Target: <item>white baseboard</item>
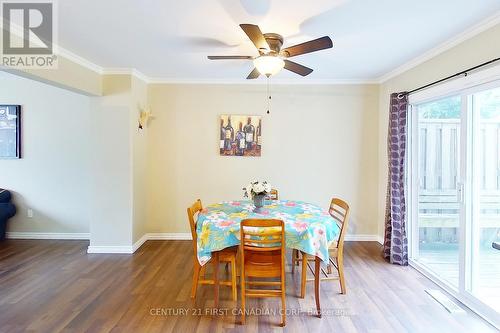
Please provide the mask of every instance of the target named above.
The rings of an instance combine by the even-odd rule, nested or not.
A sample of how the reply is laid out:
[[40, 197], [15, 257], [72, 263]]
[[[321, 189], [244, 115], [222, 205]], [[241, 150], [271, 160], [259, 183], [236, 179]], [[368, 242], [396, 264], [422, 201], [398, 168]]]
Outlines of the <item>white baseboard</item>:
[[[147, 233], [147, 240], [192, 240], [192, 237], [190, 233]], [[374, 234], [355, 234], [353, 235], [346, 235], [345, 240], [348, 241], [373, 241], [381, 243], [383, 242], [379, 236]]]
[[[131, 254], [138, 250], [147, 240], [191, 240], [192, 238], [191, 233], [146, 233], [136, 242], [131, 246], [89, 246], [86, 253], [106, 253]], [[8, 239], [48, 239], [71, 240], [90, 240], [90, 233], [46, 233], [24, 232], [7, 232], [6, 235]], [[383, 239], [377, 235], [363, 234], [356, 234], [352, 235], [346, 235], [345, 240], [348, 241], [375, 241], [381, 244], [383, 243]]]
[[[140, 240], [134, 244], [134, 252], [145, 242], [148, 240], [192, 240], [192, 236], [191, 233], [146, 233]], [[348, 241], [374, 241], [383, 244], [378, 235], [362, 234], [358, 234], [356, 235], [346, 235], [345, 240]]]
[[144, 244], [148, 239], [148, 234], [144, 234], [140, 239], [131, 246], [89, 246], [86, 253], [95, 254], [132, 254]]
[[147, 235], [147, 239], [150, 240], [192, 240], [192, 236], [191, 233], [149, 233], [145, 235]]
[[379, 237], [378, 235], [370, 234], [347, 234], [345, 237], [345, 241], [352, 241], [365, 242], [372, 241], [379, 242]]
[[45, 232], [41, 233], [37, 232], [6, 232], [6, 238], [11, 239], [42, 239], [65, 240], [90, 240], [90, 233], [49, 233]]
[[377, 236], [378, 240], [377, 238], [377, 242], [381, 245], [385, 244], [384, 243], [384, 236]]
[[136, 251], [138, 249], [149, 239], [148, 236], [150, 234], [144, 234], [138, 241], [133, 244], [132, 249], [132, 253]]
[[101, 254], [131, 254], [137, 251], [146, 241], [151, 240], [192, 240], [191, 233], [146, 233], [136, 242], [131, 246], [89, 246], [86, 253]]
[[133, 254], [135, 251], [133, 247], [134, 246], [89, 246], [87, 250], [87, 253], [92, 254]]

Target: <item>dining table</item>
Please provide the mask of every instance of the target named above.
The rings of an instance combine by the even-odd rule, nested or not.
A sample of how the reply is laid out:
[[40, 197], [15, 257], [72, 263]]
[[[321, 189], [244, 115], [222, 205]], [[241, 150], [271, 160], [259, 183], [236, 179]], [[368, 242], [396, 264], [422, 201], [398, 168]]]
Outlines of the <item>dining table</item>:
[[[316, 308], [318, 316], [321, 317], [321, 310], [319, 297], [320, 279], [320, 262], [329, 263], [329, 247], [331, 243], [337, 241], [340, 231], [339, 227], [328, 211], [314, 204], [302, 201], [288, 200], [266, 200], [263, 207], [257, 208], [251, 200], [236, 200], [234, 201], [224, 201], [206, 206], [198, 216], [196, 225], [197, 237], [197, 256], [201, 267], [212, 260], [214, 264], [214, 306], [218, 308], [219, 286], [218, 268], [219, 264], [218, 251], [229, 247], [238, 246], [240, 242], [240, 222], [245, 219], [278, 219], [284, 221], [285, 229], [285, 242], [286, 248], [300, 250], [306, 260], [308, 255], [315, 257], [314, 279]], [[305, 271], [302, 271], [303, 279], [305, 279]]]

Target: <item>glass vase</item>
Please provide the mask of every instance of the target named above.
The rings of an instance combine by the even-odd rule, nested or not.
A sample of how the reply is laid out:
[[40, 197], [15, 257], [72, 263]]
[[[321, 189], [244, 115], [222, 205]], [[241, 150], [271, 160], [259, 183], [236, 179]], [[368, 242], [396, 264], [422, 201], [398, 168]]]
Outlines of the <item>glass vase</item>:
[[253, 201], [256, 208], [262, 208], [264, 206], [265, 196], [264, 194], [261, 194], [253, 196]]

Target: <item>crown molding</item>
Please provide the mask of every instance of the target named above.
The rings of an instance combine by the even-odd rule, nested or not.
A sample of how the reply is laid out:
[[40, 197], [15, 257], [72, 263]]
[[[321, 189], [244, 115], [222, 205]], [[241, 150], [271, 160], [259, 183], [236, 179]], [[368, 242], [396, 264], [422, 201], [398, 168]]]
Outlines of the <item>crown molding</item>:
[[[239, 84], [266, 85], [267, 81], [263, 78], [248, 80], [244, 78], [234, 79], [218, 79], [180, 78], [174, 78], [148, 77], [138, 70], [134, 68], [105, 68], [101, 71], [103, 75], [131, 75], [149, 84], [178, 84], [195, 85], [212, 84], [229, 85]], [[316, 85], [349, 85], [372, 84], [378, 84], [378, 81], [369, 79], [310, 79], [304, 80], [300, 78], [278, 79], [271, 78], [272, 85], [307, 85], [311, 84]]]
[[129, 68], [103, 68], [102, 70], [102, 74], [105, 75], [133, 75], [135, 69]]
[[136, 77], [136, 78], [141, 80], [146, 83], [151, 83], [151, 79], [138, 70], [134, 68], [103, 68], [102, 71], [102, 75], [128, 75]]
[[499, 24], [500, 24], [500, 11], [498, 11], [484, 20], [467, 29], [458, 35], [456, 35], [438, 46], [433, 48], [421, 55], [392, 70], [375, 80], [380, 84], [381, 84], [413, 68], [437, 56], [454, 47]]
[[139, 74], [142, 76], [146, 77], [146, 76], [134, 68], [130, 68], [124, 67], [123, 68], [119, 67], [112, 67], [108, 68], [103, 68], [102, 71], [102, 75], [130, 75]]
[[100, 66], [80, 56], [79, 56], [72, 52], [58, 45], [56, 49], [58, 55], [63, 57], [69, 60], [98, 74], [101, 75], [103, 74], [103, 68]]
[[[102, 67], [64, 48], [57, 43], [53, 43], [53, 48], [54, 52], [57, 56], [61, 56], [81, 66], [91, 70], [98, 74], [102, 75]], [[24, 38], [24, 29], [11, 21], [10, 26], [10, 32], [20, 38]], [[0, 18], [0, 30], [3, 30], [4, 23], [3, 18]]]
[[[199, 85], [208, 84], [231, 85], [238, 84], [266, 85], [267, 83], [266, 79], [261, 78], [253, 80], [248, 80], [244, 78], [236, 79], [206, 79], [192, 78], [188, 79], [178, 78], [172, 78], [148, 77], [141, 72], [134, 68], [105, 68], [101, 71], [103, 75], [131, 75], [149, 84], [174, 84]], [[378, 84], [378, 81], [370, 79], [310, 79], [304, 80], [300, 78], [278, 79], [273, 79], [272, 77], [271, 82], [274, 85], [346, 85], [374, 84]]]
[[[435, 57], [471, 38], [499, 24], [500, 24], [500, 11], [498, 11], [484, 20], [467, 29], [460, 34], [453, 37], [434, 48], [377, 78], [345, 79], [308, 79], [304, 80], [300, 78], [294, 79], [272, 79], [272, 85], [346, 85], [381, 84]], [[261, 79], [252, 80], [240, 79], [210, 79], [188, 78], [185, 79], [173, 78], [149, 77], [138, 70], [134, 68], [104, 68], [87, 61], [88, 64], [92, 64], [98, 68], [101, 74], [132, 75], [148, 84], [184, 84], [188, 85], [215, 84], [225, 85], [246, 84], [265, 85], [268, 81]], [[75, 61], [80, 64], [85, 64], [86, 60], [78, 56], [82, 61], [82, 63]]]
[[[244, 78], [240, 79], [182, 79], [174, 78], [176, 79], [160, 78], [149, 78], [148, 83], [151, 84], [174, 84], [199, 85], [208, 84], [231, 85], [267, 85], [267, 80], [261, 78], [261, 79], [248, 80]], [[304, 80], [299, 78], [295, 79], [271, 79], [270, 82], [274, 85], [351, 85], [374, 84], [378, 84], [378, 80], [366, 79], [308, 79]]]
[[[497, 12], [484, 20], [466, 30], [460, 34], [455, 36], [434, 48], [377, 78], [345, 79], [308, 79], [304, 80], [300, 78], [294, 79], [272, 79], [273, 85], [351, 85], [374, 84], [381, 84], [425, 62], [496, 25], [500, 24], [500, 11]], [[149, 77], [138, 70], [134, 68], [106, 68], [98, 65], [64, 48], [55, 43], [54, 48], [57, 54], [79, 65], [95, 72], [101, 75], [131, 75], [148, 84], [232, 84], [253, 84], [262, 85], [267, 84], [266, 80], [259, 79], [255, 80], [237, 79], [189, 79]], [[22, 29], [15, 26], [14, 33], [21, 36]], [[0, 23], [4, 23], [0, 18]]]
[[132, 68], [132, 73], [131, 75], [136, 77], [137, 79], [141, 80], [146, 83], [149, 84], [151, 81], [151, 79], [138, 70], [134, 68], [133, 70]]

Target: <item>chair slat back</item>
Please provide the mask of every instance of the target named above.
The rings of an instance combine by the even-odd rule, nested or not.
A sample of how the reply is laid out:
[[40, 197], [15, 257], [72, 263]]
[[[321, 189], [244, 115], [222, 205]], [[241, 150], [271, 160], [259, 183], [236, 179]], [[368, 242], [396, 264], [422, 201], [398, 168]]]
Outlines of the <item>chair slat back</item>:
[[329, 212], [332, 217], [336, 222], [340, 229], [340, 233], [339, 238], [337, 242], [337, 248], [342, 252], [345, 235], [347, 231], [350, 209], [349, 205], [341, 199], [337, 198], [333, 198], [330, 205]]
[[[242, 310], [242, 323], [245, 322], [245, 302], [246, 297], [281, 297], [282, 305], [282, 326], [284, 326], [286, 321], [286, 297], [285, 293], [286, 289], [285, 268], [285, 228], [283, 220], [269, 219], [246, 219], [241, 222], [240, 227], [240, 236], [241, 280]], [[269, 281], [268, 278], [279, 278], [281, 281]], [[269, 289], [269, 287], [279, 287], [279, 289]], [[247, 282], [247, 278], [253, 278]], [[251, 287], [247, 289], [247, 285]]]
[[265, 199], [268, 200], [274, 201], [275, 200], [279, 200], [278, 190], [274, 189], [271, 189], [270, 193], [267, 195], [266, 195]]
[[189, 221], [192, 237], [194, 249], [194, 253], [196, 257], [197, 254], [197, 240], [196, 225], [196, 221], [195, 216], [201, 212], [203, 208], [202, 203], [200, 199], [197, 199], [191, 206], [187, 208], [188, 219]]
[[241, 250], [260, 252], [281, 250], [284, 254], [285, 244], [285, 230], [283, 221], [275, 219], [247, 219], [241, 221], [240, 231], [241, 241]]
[[278, 191], [277, 189], [271, 189], [271, 191], [269, 195], [269, 199], [272, 200], [279, 200], [279, 196]]

